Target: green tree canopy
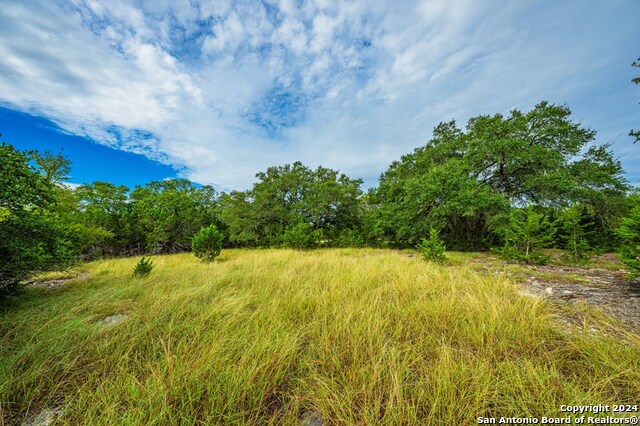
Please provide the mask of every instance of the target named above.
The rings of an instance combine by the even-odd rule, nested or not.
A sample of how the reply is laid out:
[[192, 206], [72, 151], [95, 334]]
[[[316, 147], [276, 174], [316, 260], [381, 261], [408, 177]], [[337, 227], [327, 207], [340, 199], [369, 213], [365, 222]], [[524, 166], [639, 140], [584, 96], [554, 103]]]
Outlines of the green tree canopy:
[[296, 161], [294, 164], [270, 168], [257, 174], [258, 181], [249, 192], [233, 192], [221, 198], [221, 216], [228, 228], [230, 241], [236, 243], [249, 242], [259, 245], [281, 245], [285, 230], [299, 223], [308, 223], [313, 229], [322, 231], [327, 239], [334, 238], [342, 230], [360, 226], [362, 217], [359, 199], [361, 192], [360, 186], [362, 181], [358, 179], [351, 179], [337, 171], [322, 167], [313, 170]]
[[431, 226], [443, 229], [443, 236], [453, 248], [483, 247], [497, 238], [490, 228], [492, 216], [503, 213], [511, 207], [534, 204], [559, 207], [578, 202], [604, 201], [600, 194], [606, 194], [608, 199], [623, 197], [628, 188], [622, 176], [622, 169], [606, 146], [593, 145], [595, 133], [570, 120], [571, 112], [568, 107], [542, 102], [527, 114], [515, 109], [506, 117], [500, 114], [470, 118], [464, 131], [453, 121], [439, 124], [434, 130], [432, 139], [424, 146], [394, 162], [381, 178], [379, 188], [371, 194], [378, 207], [374, 228], [381, 239], [403, 245], [413, 245], [423, 237]]

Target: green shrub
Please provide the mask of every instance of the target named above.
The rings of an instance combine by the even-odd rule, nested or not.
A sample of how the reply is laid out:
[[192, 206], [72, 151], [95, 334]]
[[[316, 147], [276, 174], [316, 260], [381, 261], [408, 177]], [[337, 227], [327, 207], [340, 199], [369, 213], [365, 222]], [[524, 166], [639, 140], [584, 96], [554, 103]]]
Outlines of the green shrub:
[[135, 277], [143, 278], [149, 275], [154, 267], [152, 260], [149, 257], [148, 259], [143, 256], [134, 268], [133, 273]]
[[495, 248], [492, 250], [504, 258], [532, 264], [543, 264], [547, 263], [550, 257], [543, 252], [543, 248], [548, 246], [552, 243], [555, 230], [552, 224], [543, 213], [538, 212], [532, 207], [524, 209], [515, 209], [511, 211], [506, 219], [505, 224], [500, 227], [498, 231], [503, 235], [505, 243], [502, 248]]
[[621, 240], [620, 255], [620, 259], [624, 264], [630, 268], [633, 276], [640, 276], [640, 206], [636, 206], [631, 211], [628, 217], [622, 219], [617, 232]]
[[283, 238], [283, 242], [285, 247], [297, 249], [301, 250], [314, 248], [317, 244], [318, 233], [314, 230], [312, 224], [302, 222], [285, 230]]
[[556, 221], [555, 225], [558, 230], [558, 235], [566, 251], [562, 257], [564, 262], [574, 265], [585, 264], [594, 252], [589, 241], [593, 233], [594, 222], [592, 217], [584, 206], [575, 206], [564, 211]]
[[359, 229], [347, 229], [341, 231], [338, 235], [335, 241], [334, 245], [338, 247], [364, 247], [365, 245], [364, 239], [362, 233]]
[[431, 228], [429, 234], [429, 239], [423, 238], [420, 244], [417, 245], [416, 248], [420, 253], [425, 261], [432, 261], [441, 262], [446, 259], [445, 255], [446, 247], [443, 241], [440, 239], [438, 231], [434, 228]]
[[205, 261], [213, 261], [216, 257], [220, 255], [224, 236], [217, 228], [215, 225], [211, 225], [203, 228], [192, 238], [192, 249], [195, 256]]

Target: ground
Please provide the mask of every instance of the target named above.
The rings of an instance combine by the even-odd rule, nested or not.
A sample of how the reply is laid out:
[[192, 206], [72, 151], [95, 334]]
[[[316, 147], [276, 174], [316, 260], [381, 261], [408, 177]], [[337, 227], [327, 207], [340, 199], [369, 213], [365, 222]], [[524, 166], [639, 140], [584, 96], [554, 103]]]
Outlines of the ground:
[[640, 393], [640, 336], [635, 332], [634, 307], [614, 291], [627, 285], [615, 260], [598, 259], [587, 268], [569, 268], [558, 265], [531, 267], [504, 263], [488, 254], [450, 253], [446, 264], [430, 264], [408, 251], [361, 249], [298, 251], [286, 250], [225, 250], [216, 262], [204, 263], [187, 254], [154, 257], [155, 268], [147, 279], [131, 276], [137, 258], [106, 260], [84, 266], [77, 277], [49, 275], [30, 285], [21, 297], [7, 301], [0, 311], [0, 417], [3, 424], [36, 424], [37, 419], [65, 424], [215, 424], [362, 425], [475, 424], [478, 417], [563, 416], [560, 405], [637, 404]]
[[[609, 253], [595, 256], [581, 266], [571, 266], [559, 263], [557, 256], [549, 265], [519, 265], [503, 261], [487, 253], [473, 255], [470, 260], [481, 273], [502, 273], [512, 278], [521, 285], [520, 293], [525, 296], [545, 298], [553, 302], [557, 309], [558, 320], [568, 325], [583, 327], [588, 326], [593, 332], [593, 326], [585, 323], [585, 316], [580, 314], [580, 307], [585, 305], [596, 309], [622, 323], [623, 328], [636, 333], [640, 333], [640, 282], [631, 279], [623, 264], [618, 261], [615, 254]], [[607, 328], [609, 333], [619, 333], [621, 325], [616, 321]], [[565, 309], [566, 305], [575, 305], [573, 310]]]

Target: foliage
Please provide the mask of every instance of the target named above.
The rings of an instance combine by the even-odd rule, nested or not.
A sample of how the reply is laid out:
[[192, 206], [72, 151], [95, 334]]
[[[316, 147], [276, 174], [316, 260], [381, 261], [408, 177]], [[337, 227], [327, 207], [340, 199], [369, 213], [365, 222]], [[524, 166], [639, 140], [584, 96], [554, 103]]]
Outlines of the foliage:
[[621, 240], [620, 255], [620, 260], [631, 269], [633, 275], [637, 276], [640, 275], [640, 195], [635, 197], [637, 203], [635, 207], [630, 211], [629, 216], [622, 219], [618, 231]]
[[34, 156], [34, 160], [38, 167], [45, 182], [52, 184], [59, 183], [68, 178], [68, 175], [71, 170], [71, 161], [59, 153], [55, 155], [48, 151], [46, 151], [42, 154], [38, 153]]
[[548, 262], [549, 256], [544, 253], [543, 249], [552, 243], [555, 230], [552, 224], [544, 213], [538, 212], [533, 206], [525, 209], [513, 209], [503, 218], [503, 222], [499, 224], [494, 224], [499, 234], [503, 235], [504, 243], [504, 247], [495, 250], [505, 258], [534, 264], [544, 264]]
[[316, 247], [318, 243], [318, 233], [314, 230], [312, 224], [302, 222], [286, 229], [283, 236], [283, 243], [285, 247], [303, 250], [306, 249], [310, 249]]
[[213, 261], [218, 255], [219, 257], [222, 248], [222, 244], [224, 236], [217, 228], [215, 225], [211, 225], [203, 228], [192, 238], [192, 249], [195, 256], [206, 261]]
[[443, 241], [440, 239], [438, 231], [434, 228], [431, 228], [429, 232], [429, 239], [423, 238], [420, 244], [419, 243], [416, 247], [422, 256], [424, 260], [429, 261], [433, 261], [440, 262], [446, 259], [445, 255], [446, 247]]
[[19, 282], [34, 273], [63, 268], [75, 262], [84, 242], [82, 229], [67, 222], [68, 217], [56, 211], [55, 201], [58, 188], [29, 163], [38, 155], [32, 151], [19, 151], [12, 146], [3, 142], [0, 146], [0, 295], [17, 291]]
[[198, 188], [190, 181], [183, 179], [172, 179], [159, 182], [152, 182], [143, 187], [138, 187], [131, 193], [132, 207], [130, 220], [134, 221], [139, 228], [134, 231], [143, 234], [146, 251], [153, 253], [170, 253], [189, 250], [191, 246], [191, 239], [201, 228], [217, 222], [216, 203], [216, 192], [211, 186], [205, 186]]
[[337, 237], [344, 229], [353, 229], [361, 224], [361, 209], [359, 200], [361, 180], [354, 180], [333, 170], [321, 167], [313, 170], [296, 161], [294, 164], [268, 168], [265, 172], [261, 172], [256, 175], [258, 180], [250, 191], [230, 193], [221, 197], [220, 202], [221, 218], [227, 227], [231, 243], [236, 245], [277, 246], [283, 243], [285, 230], [301, 222], [309, 223], [313, 228], [332, 238]]
[[564, 211], [556, 222], [556, 226], [559, 238], [562, 242], [565, 253], [562, 258], [567, 262], [574, 265], [583, 264], [591, 257], [593, 250], [589, 240], [593, 234], [594, 221], [592, 216], [585, 206], [575, 206]]
[[602, 224], [612, 223], [609, 215], [616, 214], [607, 200], [621, 200], [628, 188], [623, 178], [620, 163], [613, 158], [608, 146], [589, 146], [595, 138], [595, 132], [584, 128], [570, 119], [571, 112], [568, 107], [542, 102], [527, 114], [515, 109], [508, 115], [481, 116], [470, 118], [464, 131], [457, 127], [454, 121], [439, 124], [434, 130], [432, 139], [424, 146], [394, 162], [381, 178], [379, 187], [370, 194], [377, 208], [374, 226], [379, 239], [400, 246], [413, 245], [432, 225], [442, 229], [442, 235], [449, 246], [465, 249], [486, 247], [500, 242], [500, 236], [493, 232], [491, 223], [508, 212], [511, 207], [533, 205], [561, 208], [572, 202], [591, 203], [597, 201], [604, 206], [600, 212]]
[[143, 278], [148, 276], [151, 272], [154, 267], [153, 262], [150, 258], [146, 258], [143, 256], [135, 266], [133, 272], [133, 277]]
[[342, 230], [334, 240], [333, 246], [338, 247], [363, 247], [366, 245], [364, 240], [363, 231], [357, 228], [355, 229], [346, 229]]

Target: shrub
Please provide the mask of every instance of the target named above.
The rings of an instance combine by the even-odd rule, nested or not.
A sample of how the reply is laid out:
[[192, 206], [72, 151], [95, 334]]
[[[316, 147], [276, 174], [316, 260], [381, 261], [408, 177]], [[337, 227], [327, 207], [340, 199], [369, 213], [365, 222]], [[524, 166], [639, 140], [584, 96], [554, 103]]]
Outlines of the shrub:
[[585, 263], [593, 253], [589, 240], [594, 232], [590, 230], [594, 227], [593, 219], [585, 207], [575, 206], [566, 210], [556, 222], [556, 226], [559, 232], [559, 236], [563, 244], [566, 251], [562, 257], [565, 262], [576, 265]]
[[215, 225], [211, 225], [203, 228], [192, 238], [192, 249], [195, 256], [207, 262], [213, 261], [221, 253], [222, 243], [224, 236], [217, 228]]
[[143, 256], [134, 268], [133, 273], [135, 277], [143, 278], [149, 275], [154, 267], [152, 260], [150, 258], [148, 259]]
[[314, 230], [312, 224], [302, 222], [285, 230], [283, 238], [283, 242], [285, 247], [303, 250], [304, 249], [310, 249], [316, 246], [318, 233]]
[[341, 231], [335, 241], [334, 245], [338, 247], [364, 247], [365, 243], [363, 238], [362, 233], [359, 229], [347, 229]]
[[543, 248], [551, 244], [555, 230], [552, 224], [543, 213], [539, 213], [532, 207], [525, 209], [516, 209], [512, 210], [506, 220], [506, 224], [498, 231], [504, 235], [505, 244], [502, 248], [493, 249], [504, 258], [534, 264], [544, 264], [548, 262], [549, 256], [544, 254]]
[[429, 239], [423, 238], [420, 244], [416, 246], [417, 249], [426, 261], [432, 261], [441, 262], [446, 259], [445, 255], [446, 247], [443, 241], [440, 239], [438, 231], [434, 228], [431, 228], [429, 234]]
[[620, 259], [624, 264], [630, 268], [633, 276], [640, 276], [640, 206], [636, 206], [631, 211], [628, 217], [623, 218], [617, 231], [621, 240], [620, 255]]

